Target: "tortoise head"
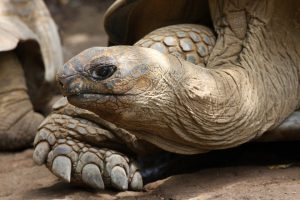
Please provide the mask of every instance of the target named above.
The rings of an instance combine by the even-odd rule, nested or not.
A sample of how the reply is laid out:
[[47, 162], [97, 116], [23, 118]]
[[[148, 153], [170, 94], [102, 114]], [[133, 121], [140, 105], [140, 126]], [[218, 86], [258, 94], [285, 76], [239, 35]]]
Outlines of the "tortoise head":
[[94, 112], [105, 119], [110, 120], [113, 118], [114, 122], [121, 120], [124, 121], [127, 117], [146, 113], [143, 109], [150, 109], [149, 103], [153, 100], [158, 101], [163, 95], [161, 91], [169, 85], [165, 81], [165, 75], [169, 70], [169, 58], [155, 50], [146, 48], [130, 46], [118, 46], [116, 47], [95, 47], [86, 50], [69, 60], [60, 70], [57, 75], [57, 80], [63, 95], [67, 97], [70, 103], [74, 105]]

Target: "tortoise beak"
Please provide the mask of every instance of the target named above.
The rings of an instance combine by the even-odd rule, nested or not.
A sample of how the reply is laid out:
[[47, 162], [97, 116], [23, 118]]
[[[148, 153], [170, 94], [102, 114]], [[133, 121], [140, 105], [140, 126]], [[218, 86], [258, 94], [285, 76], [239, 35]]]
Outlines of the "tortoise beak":
[[57, 80], [58, 86], [62, 94], [67, 97], [72, 95], [76, 95], [80, 94], [81, 89], [83, 84], [78, 75], [76, 74], [72, 74], [74, 75], [65, 76], [61, 76], [57, 75]]

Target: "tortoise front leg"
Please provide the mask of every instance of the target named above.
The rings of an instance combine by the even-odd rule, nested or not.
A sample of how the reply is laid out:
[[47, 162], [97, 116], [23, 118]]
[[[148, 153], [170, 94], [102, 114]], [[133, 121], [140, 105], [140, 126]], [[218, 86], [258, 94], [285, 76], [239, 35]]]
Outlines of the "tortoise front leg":
[[[34, 161], [38, 164], [46, 164], [51, 172], [65, 181], [74, 183], [87, 185], [96, 189], [103, 189], [107, 187], [119, 190], [141, 190], [143, 187], [143, 180], [138, 168], [134, 160], [134, 155], [130, 148], [126, 148], [126, 138], [124, 141], [116, 136], [110, 131], [93, 122], [85, 119], [90, 118], [94, 121], [100, 120], [96, 115], [85, 110], [79, 109], [71, 105], [70, 106], [64, 98], [53, 106], [57, 109], [50, 115], [46, 119], [40, 127], [35, 139], [35, 149], [33, 157]], [[127, 156], [120, 152], [126, 152]]]
[[32, 142], [37, 129], [37, 128], [44, 118], [43, 116], [38, 113], [34, 112], [32, 104], [29, 97], [22, 67], [16, 55], [12, 52], [4, 52], [0, 54], [0, 150], [8, 150], [19, 149], [24, 148], [30, 146]]

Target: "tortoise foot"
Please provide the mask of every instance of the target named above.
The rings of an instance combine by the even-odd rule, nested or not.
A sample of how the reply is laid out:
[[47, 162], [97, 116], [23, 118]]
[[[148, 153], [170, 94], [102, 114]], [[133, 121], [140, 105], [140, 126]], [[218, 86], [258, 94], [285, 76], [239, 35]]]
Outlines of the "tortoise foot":
[[[38, 132], [35, 141], [35, 150], [33, 156], [35, 163], [40, 165], [45, 164], [52, 173], [64, 181], [87, 186], [97, 189], [102, 190], [106, 188], [111, 188], [122, 191], [127, 190], [143, 190], [143, 180], [138, 168], [134, 161], [127, 156], [117, 151], [106, 148], [99, 148], [73, 138], [74, 136], [74, 132], [66, 132], [62, 129], [51, 132], [46, 122]], [[65, 134], [72, 133], [73, 137], [70, 135], [64, 135]]]

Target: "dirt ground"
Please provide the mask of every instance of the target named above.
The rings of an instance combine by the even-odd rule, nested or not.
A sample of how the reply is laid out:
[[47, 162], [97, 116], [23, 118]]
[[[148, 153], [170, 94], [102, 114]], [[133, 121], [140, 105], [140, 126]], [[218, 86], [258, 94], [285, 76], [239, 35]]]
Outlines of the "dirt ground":
[[[110, 191], [98, 192], [85, 188], [76, 187], [60, 181], [48, 171], [47, 167], [35, 165], [32, 160], [32, 149], [16, 153], [6, 152], [0, 153], [0, 199], [83, 199], [87, 200], [94, 199], [146, 199], [173, 200], [177, 199], [222, 200], [240, 199], [247, 200], [257, 199], [262, 200], [295, 200], [300, 199], [300, 142], [292, 143], [258, 144], [246, 145], [236, 149], [210, 153], [202, 157], [176, 158], [172, 163], [172, 173], [185, 172], [179, 175], [175, 175], [147, 184], [143, 192], [120, 192]], [[63, 42], [65, 60], [89, 47], [106, 45], [107, 37], [102, 26], [103, 12], [112, 1], [88, 0], [46, 0], [54, 18], [59, 26]]]
[[[62, 182], [52, 175], [45, 166], [38, 166], [33, 163], [32, 158], [32, 149], [17, 153], [0, 153], [0, 199], [6, 200], [31, 199], [63, 199], [67, 200], [74, 199], [78, 200], [82, 199], [86, 200], [99, 199], [109, 200], [114, 199], [126, 199], [130, 200], [139, 199], [180, 200], [178, 199], [201, 200], [295, 200], [300, 199], [300, 168], [299, 147], [300, 143], [293, 144], [294, 147], [283, 152], [276, 150], [281, 148], [281, 143], [272, 146], [266, 145], [265, 151], [261, 148], [257, 149], [256, 145], [230, 150], [230, 152], [225, 154], [219, 152], [210, 154], [199, 164], [199, 157], [194, 164], [191, 160], [182, 162], [179, 160], [173, 165], [184, 165], [188, 161], [201, 169], [190, 173], [175, 175], [147, 184], [143, 192], [123, 192], [107, 191], [99, 192], [86, 188], [82, 188], [70, 185]], [[214, 161], [221, 159], [220, 165]], [[211, 167], [201, 167], [206, 165]], [[212, 162], [208, 160], [215, 160]]]

